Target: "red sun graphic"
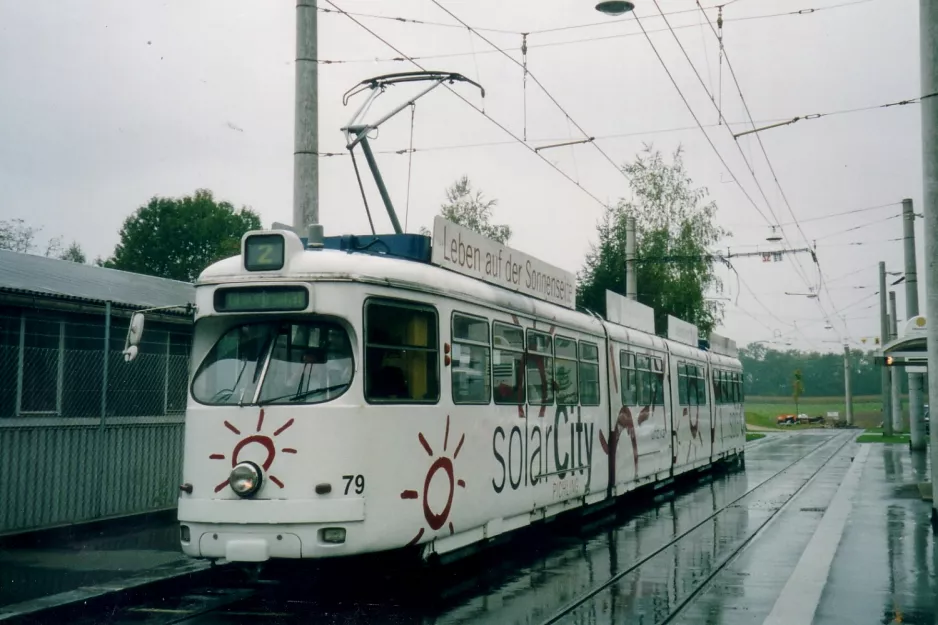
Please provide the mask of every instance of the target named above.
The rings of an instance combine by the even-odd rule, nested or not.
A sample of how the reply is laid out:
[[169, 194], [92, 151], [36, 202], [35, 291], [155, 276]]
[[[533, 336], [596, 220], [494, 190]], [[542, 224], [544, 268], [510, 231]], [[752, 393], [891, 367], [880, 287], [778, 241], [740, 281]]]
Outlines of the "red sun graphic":
[[[465, 434], [461, 435], [451, 457], [444, 454], [447, 450], [451, 417], [447, 416], [442, 452], [444, 452], [433, 461], [427, 473], [424, 484], [422, 496], [423, 512], [426, 521], [431, 530], [436, 531], [443, 527], [447, 522], [452, 506], [456, 485], [463, 489], [467, 486], [464, 480], [456, 478], [454, 472], [454, 462], [457, 458], [465, 440]], [[439, 471], [443, 471], [448, 479], [448, 490], [445, 507], [438, 513], [431, 508], [428, 498], [431, 481]], [[418, 439], [423, 448], [431, 458], [435, 457], [434, 451], [427, 441], [423, 433], [418, 433]], [[421, 496], [417, 490], [405, 490], [400, 495], [401, 499], [418, 500]], [[407, 546], [412, 546], [420, 540], [426, 530], [422, 526]], [[448, 525], [450, 534], [454, 534], [454, 526], [450, 521]]]
[[[264, 410], [260, 409], [255, 434], [245, 436], [236, 443], [231, 454], [231, 464], [232, 468], [237, 465], [241, 451], [250, 444], [258, 444], [265, 448], [267, 455], [262, 465], [262, 469], [266, 473], [271, 466], [276, 456], [276, 447], [273, 439], [278, 436], [293, 425], [295, 419], [291, 418], [269, 436], [260, 434], [264, 424]], [[226, 420], [224, 423], [225, 427], [236, 435], [241, 436], [241, 431], [236, 427]], [[273, 474], [268, 474], [269, 479], [280, 488], [284, 488], [284, 483]], [[208, 457], [212, 460], [226, 460], [226, 455], [217, 453], [213, 453]], [[215, 486], [215, 492], [218, 493], [228, 485], [228, 479]], [[293, 448], [283, 448], [279, 450], [284, 453], [296, 454], [297, 450]]]

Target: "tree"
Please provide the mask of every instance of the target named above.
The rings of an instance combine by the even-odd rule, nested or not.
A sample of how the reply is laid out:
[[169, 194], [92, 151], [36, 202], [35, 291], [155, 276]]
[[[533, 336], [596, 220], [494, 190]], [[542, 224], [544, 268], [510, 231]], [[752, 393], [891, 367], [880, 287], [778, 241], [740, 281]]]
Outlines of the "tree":
[[0, 249], [24, 253], [28, 253], [33, 249], [35, 237], [39, 230], [26, 225], [24, 220], [20, 219], [13, 219], [11, 220], [0, 220]]
[[[789, 372], [797, 369], [801, 371], [804, 390], [802, 397], [841, 396], [844, 391], [844, 377], [843, 354], [838, 352], [801, 351], [792, 349], [782, 351], [757, 343], [739, 348], [739, 356], [745, 375], [745, 391], [748, 396], [788, 397], [791, 392], [791, 380]], [[849, 355], [853, 390], [856, 395], [878, 395], [881, 391], [880, 370], [873, 358], [875, 352], [853, 349]], [[908, 380], [903, 380], [904, 387]]]
[[794, 400], [796, 409], [795, 414], [798, 415], [799, 413], [798, 403], [800, 398], [804, 392], [804, 387], [802, 377], [801, 369], [796, 369], [794, 372], [794, 377], [792, 383], [792, 396]]
[[65, 260], [81, 264], [85, 264], [87, 261], [87, 257], [79, 244], [73, 241], [70, 245], [59, 257], [61, 260]]
[[[28, 226], [23, 219], [16, 218], [9, 220], [0, 220], [0, 249], [22, 253], [33, 253], [36, 248], [35, 238], [43, 228]], [[65, 255], [69, 252], [63, 252], [61, 236], [52, 238], [47, 242], [44, 256], [68, 260], [72, 260], [71, 256], [66, 259]], [[78, 246], [74, 242], [73, 246]]]
[[[486, 200], [480, 190], [473, 191], [471, 184], [467, 176], [463, 176], [446, 189], [446, 201], [441, 207], [440, 215], [449, 221], [465, 227], [499, 243], [506, 244], [512, 235], [511, 228], [507, 225], [491, 224], [492, 210], [497, 204], [497, 199]], [[420, 234], [430, 234], [428, 229], [421, 227]]]
[[633, 196], [631, 201], [620, 200], [616, 207], [608, 207], [597, 227], [600, 242], [592, 245], [578, 280], [578, 305], [601, 313], [605, 312], [605, 290], [625, 295], [625, 243], [628, 219], [634, 216], [636, 224], [636, 266], [638, 301], [655, 309], [656, 329], [663, 331], [669, 314], [697, 325], [704, 337], [722, 320], [723, 308], [722, 303], [704, 298], [709, 289], [720, 290], [723, 286], [713, 269], [714, 261], [709, 248], [729, 233], [714, 223], [717, 207], [714, 201], [707, 202], [708, 192], [705, 187], [695, 187], [685, 169], [680, 146], [673, 154], [671, 163], [666, 163], [660, 152], [647, 144], [642, 153], [621, 169], [628, 177]]
[[120, 232], [120, 240], [112, 256], [104, 263], [106, 267], [183, 281], [192, 282], [210, 264], [239, 253], [241, 236], [247, 231], [262, 228], [259, 216], [247, 207], [238, 210], [228, 202], [216, 202], [210, 190], [198, 189], [193, 195], [180, 198], [153, 197], [146, 206], [142, 206], [126, 219]]

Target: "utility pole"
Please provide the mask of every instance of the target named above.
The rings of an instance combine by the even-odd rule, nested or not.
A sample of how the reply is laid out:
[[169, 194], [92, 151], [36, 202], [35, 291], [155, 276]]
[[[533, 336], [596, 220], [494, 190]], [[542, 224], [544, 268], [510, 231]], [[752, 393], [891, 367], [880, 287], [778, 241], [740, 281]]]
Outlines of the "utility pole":
[[[896, 369], [890, 369], [892, 418], [893, 432], [899, 432], [903, 431], [903, 423], [901, 405], [901, 387], [899, 371]], [[895, 291], [889, 291], [890, 315], [890, 342], [897, 339], [897, 318], [896, 295]]]
[[301, 236], [306, 236], [310, 225], [319, 225], [318, 146], [318, 92], [317, 39], [317, 0], [296, 0], [295, 111], [294, 156], [293, 228]]
[[626, 247], [626, 297], [633, 300], [637, 300], [637, 278], [635, 269], [636, 265], [635, 261], [636, 249], [636, 232], [635, 234], [636, 223], [634, 217], [627, 217]]
[[[926, 325], [927, 332], [928, 378], [929, 407], [938, 405], [938, 317], [938, 101], [934, 98], [927, 98], [921, 102], [923, 143], [923, 210], [924, 214], [926, 319], [932, 321]], [[920, 47], [921, 69], [921, 93], [931, 93], [938, 88], [938, 4], [930, 0], [920, 0]], [[931, 426], [931, 482], [933, 486], [938, 484], [938, 464], [936, 454], [938, 447], [938, 428]], [[932, 505], [932, 523], [934, 528], [938, 522], [938, 497], [934, 497]]]
[[[885, 262], [879, 261], [879, 292], [881, 321], [880, 326], [880, 342], [882, 348], [889, 340], [889, 328], [887, 304], [886, 277]], [[883, 364], [881, 368], [881, 382], [883, 425], [883, 431], [886, 436], [891, 436], [893, 432], [891, 414], [890, 369]]]
[[844, 346], [844, 372], [845, 388], [846, 410], [846, 420], [847, 426], [853, 426], [853, 413], [851, 381], [850, 353], [849, 349], [849, 345], [845, 343]]
[[[905, 269], [906, 319], [911, 319], [919, 315], [917, 276], [913, 203], [911, 199], [903, 199], [902, 206], [904, 241]], [[910, 449], [914, 451], [921, 451], [926, 449], [922, 395], [922, 391], [924, 384], [924, 375], [920, 373], [908, 373], [909, 401], [909, 413]]]

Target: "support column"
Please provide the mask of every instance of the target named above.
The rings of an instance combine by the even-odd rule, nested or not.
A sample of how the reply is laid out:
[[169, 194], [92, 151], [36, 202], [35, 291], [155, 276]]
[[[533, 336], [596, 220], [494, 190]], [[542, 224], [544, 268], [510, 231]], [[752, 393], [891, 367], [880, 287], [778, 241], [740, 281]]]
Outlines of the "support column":
[[848, 427], [853, 425], [853, 401], [851, 385], [851, 378], [850, 355], [849, 347], [846, 343], [844, 346], [844, 375], [845, 389], [846, 411], [846, 421]]
[[627, 218], [626, 247], [626, 297], [633, 300], [637, 300], [637, 280], [635, 259], [636, 251], [636, 223], [634, 217]]
[[[891, 393], [891, 411], [893, 430], [896, 433], [904, 431], [903, 413], [901, 407], [901, 384], [900, 379], [901, 371], [893, 367], [890, 371]], [[897, 337], [897, 325], [896, 296], [895, 291], [889, 291], [890, 315], [890, 336], [889, 341], [894, 341]]]
[[[885, 262], [879, 261], [879, 288], [880, 310], [880, 349], [889, 342], [889, 329], [887, 301]], [[882, 423], [883, 431], [886, 436], [891, 436], [893, 432], [891, 414], [891, 393], [890, 370], [884, 363], [881, 367], [881, 385], [883, 422]]]
[[296, 0], [295, 112], [294, 133], [294, 170], [293, 227], [300, 236], [306, 236], [308, 225], [319, 224], [318, 147], [318, 106], [317, 5], [316, 0]]
[[[920, 108], [922, 117], [923, 171], [924, 190], [923, 199], [925, 250], [925, 280], [928, 360], [931, 365], [928, 371], [928, 393], [930, 406], [938, 405], [938, 242], [938, 98], [928, 98], [921, 101]], [[920, 28], [921, 94], [933, 93], [938, 88], [938, 4], [931, 0], [920, 0]], [[931, 481], [933, 485], [938, 484], [938, 464], [936, 454], [938, 447], [938, 428], [931, 427]], [[932, 502], [932, 517], [933, 527], [938, 521], [938, 496]]]

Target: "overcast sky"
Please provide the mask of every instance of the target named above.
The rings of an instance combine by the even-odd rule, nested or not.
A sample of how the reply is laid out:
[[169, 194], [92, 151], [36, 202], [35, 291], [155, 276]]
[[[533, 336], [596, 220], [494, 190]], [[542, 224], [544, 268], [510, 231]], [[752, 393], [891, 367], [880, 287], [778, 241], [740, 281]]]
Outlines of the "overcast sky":
[[[795, 347], [832, 350], [847, 336], [854, 342], [879, 334], [876, 261], [885, 260], [890, 271], [902, 271], [900, 200], [908, 196], [921, 211], [920, 107], [916, 104], [811, 119], [759, 133], [782, 190], [776, 185], [755, 135], [733, 140], [660, 15], [654, 0], [635, 0], [637, 16], [700, 121], [728, 167], [721, 164], [632, 16], [612, 20], [595, 11], [592, 1], [440, 1], [472, 27], [505, 30], [481, 34], [520, 61], [521, 31], [528, 34], [528, 69], [596, 143], [542, 152], [581, 187], [576, 186], [451, 93], [441, 89], [417, 102], [408, 211], [408, 156], [382, 153], [378, 159], [399, 213], [411, 232], [431, 223], [448, 185], [464, 173], [497, 204], [495, 219], [514, 228], [511, 246], [572, 271], [580, 270], [603, 208], [584, 189], [604, 203], [628, 195], [628, 182], [597, 148], [619, 165], [633, 159], [646, 141], [669, 153], [682, 144], [689, 175], [719, 203], [718, 221], [734, 233], [721, 247], [737, 251], [768, 250], [769, 222], [783, 224], [787, 248], [807, 245], [792, 216], [816, 250], [828, 287], [818, 300], [784, 293], [805, 293], [818, 282], [818, 270], [807, 254], [770, 264], [757, 257], [735, 259], [736, 275], [721, 267], [727, 307], [721, 332], [743, 343], [780, 336]], [[77, 240], [92, 258], [111, 254], [123, 219], [154, 195], [177, 196], [208, 187], [220, 198], [258, 210], [265, 224], [291, 221], [295, 31], [293, 0], [135, 0], [58, 0], [54, 2], [0, 1], [0, 219], [22, 218], [48, 236]], [[756, 125], [799, 116], [861, 108], [920, 96], [917, 0], [731, 0], [724, 9], [725, 58], [720, 64], [716, 39], [693, 0], [657, 0], [694, 65], [730, 122], [748, 121], [727, 65], [731, 64]], [[467, 29], [362, 17], [361, 21], [410, 56], [452, 55], [419, 60], [426, 68], [460, 72], [485, 85], [486, 99], [466, 84], [455, 88], [518, 136], [525, 132], [522, 69]], [[342, 94], [363, 78], [416, 68], [386, 59], [399, 56], [342, 14], [319, 13], [319, 57], [341, 63], [319, 65], [320, 151], [345, 152], [341, 129], [361, 100], [342, 106]], [[328, 234], [369, 232], [350, 159], [340, 156], [320, 158], [321, 220]], [[531, 146], [583, 136], [528, 76], [526, 135]], [[430, 0], [336, 0], [336, 6], [351, 12], [456, 24]], [[373, 147], [379, 151], [401, 150], [411, 141], [409, 111], [382, 127]], [[405, 100], [411, 91], [401, 86], [380, 98], [372, 116]], [[372, 183], [367, 183], [379, 230], [391, 231]], [[887, 204], [892, 205], [823, 220], [824, 215]], [[904, 285], [897, 288], [900, 318], [904, 318]], [[732, 180], [734, 175], [768, 222]], [[921, 274], [922, 222], [917, 220]], [[828, 331], [822, 308], [835, 320]], [[546, 33], [534, 31], [593, 24]], [[717, 10], [705, 11], [715, 24]]]

